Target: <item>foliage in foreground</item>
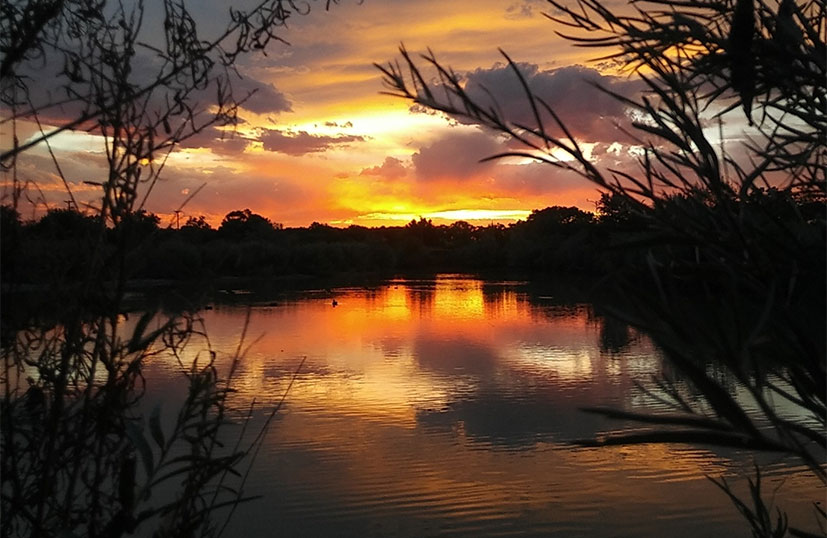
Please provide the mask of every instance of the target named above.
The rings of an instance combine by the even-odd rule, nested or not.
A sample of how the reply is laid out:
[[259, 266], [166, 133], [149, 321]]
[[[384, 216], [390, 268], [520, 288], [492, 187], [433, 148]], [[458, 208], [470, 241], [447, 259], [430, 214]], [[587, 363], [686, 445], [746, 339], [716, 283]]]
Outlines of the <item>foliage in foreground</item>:
[[[171, 537], [221, 534], [218, 507], [231, 509], [244, 499], [241, 460], [252, 455], [261, 435], [246, 444], [243, 437], [225, 447], [233, 369], [242, 348], [232, 357], [230, 371], [220, 375], [208, 344], [201, 356], [183, 355], [179, 351], [202, 333], [196, 318], [144, 315], [132, 325], [123, 318], [126, 282], [142, 254], [139, 247], [146, 228], [158, 224], [141, 210], [173, 149], [191, 137], [217, 127], [234, 125], [249, 94], [235, 95], [232, 87], [240, 80], [234, 64], [239, 56], [283, 40], [278, 35], [290, 16], [307, 11], [312, 4], [280, 0], [261, 0], [247, 9], [228, 7], [228, 21], [212, 36], [200, 29], [184, 1], [153, 2], [158, 18], [145, 14], [145, 3], [98, 0], [15, 0], [0, 2], [0, 92], [4, 129], [13, 134], [0, 159], [8, 183], [2, 212], [4, 287], [15, 284], [18, 258], [21, 237], [13, 215], [38, 188], [27, 175], [27, 150], [45, 147], [71, 206], [79, 206], [59, 163], [64, 154], [50, 142], [60, 133], [83, 130], [97, 135], [107, 165], [103, 177], [89, 177], [86, 185], [99, 190], [99, 200], [85, 209], [93, 218], [64, 213], [43, 224], [54, 235], [45, 256], [58, 262], [40, 281], [59, 312], [56, 323], [34, 322], [3, 329], [1, 346], [0, 457], [0, 536], [63, 536], [116, 537], [136, 531]], [[143, 363], [155, 357], [179, 361], [186, 396], [169, 424], [162, 422], [160, 411], [149, 414], [144, 403]], [[19, 139], [20, 124], [38, 127], [31, 137]], [[66, 236], [66, 224], [81, 226], [81, 234]]]
[[[648, 271], [647, 250], [634, 247], [638, 244], [652, 244], [653, 230], [629, 207], [620, 202], [618, 197], [604, 194], [597, 204], [597, 215], [576, 208], [556, 206], [533, 211], [527, 219], [507, 226], [496, 224], [477, 226], [462, 221], [438, 226], [423, 218], [403, 226], [372, 228], [357, 226], [338, 228], [316, 223], [306, 228], [282, 228], [249, 211], [254, 218], [226, 220], [216, 231], [202, 219], [191, 218], [179, 229], [159, 227], [157, 218], [148, 214], [135, 214], [124, 226], [129, 228], [129, 278], [195, 281], [223, 277], [247, 277], [268, 278], [301, 275], [319, 276], [368, 273], [384, 275], [402, 272], [491, 272], [572, 273], [598, 279], [623, 267], [627, 275]], [[12, 210], [2, 209], [6, 225], [0, 228], [4, 249], [3, 280], [7, 283], [43, 285], [58, 272], [68, 279], [80, 280], [93, 249], [87, 239], [97, 220], [69, 209], [51, 210], [37, 222], [22, 224]], [[810, 237], [808, 248], [817, 248], [817, 230], [807, 222], [820, 217], [823, 207], [820, 203], [771, 189], [748, 201], [752, 233], [784, 245], [787, 235]], [[658, 205], [658, 213], [674, 220], [682, 212], [689, 221], [704, 213], [719, 213], [726, 210], [707, 206], [709, 202], [676, 195]], [[694, 249], [687, 247], [671, 248], [670, 255], [683, 261], [695, 259]], [[106, 248], [113, 249], [116, 230], [110, 230]], [[718, 279], [712, 265], [706, 280]], [[818, 275], [800, 275], [800, 279], [814, 279]], [[228, 216], [245, 215], [242, 211], [233, 211]]]
[[[637, 99], [604, 90], [635, 113], [630, 134], [641, 151], [638, 173], [599, 168], [585, 155], [582, 144], [561, 121], [548, 97], [535, 93], [515, 62], [503, 54], [526, 93], [527, 123], [508, 118], [484, 88], [469, 88], [464, 77], [438, 62], [433, 52], [416, 59], [402, 47], [400, 60], [377, 67], [383, 72], [389, 93], [457, 118], [508, 134], [527, 149], [498, 155], [525, 156], [580, 175], [633, 209], [641, 235], [627, 245], [645, 258], [647, 287], [640, 287], [640, 267], [633, 276], [618, 270], [608, 289], [617, 296], [615, 313], [651, 334], [693, 386], [693, 394], [681, 394], [670, 379], [657, 379], [649, 394], [673, 406], [676, 414], [652, 416], [606, 409], [591, 410], [610, 416], [637, 419], [656, 428], [641, 432], [612, 434], [583, 443], [597, 445], [660, 442], [695, 442], [783, 452], [799, 460], [824, 482], [827, 445], [827, 354], [825, 350], [825, 208], [827, 156], [827, 52], [824, 2], [807, 1], [723, 0], [695, 1], [653, 0], [615, 9], [597, 0], [575, 0], [569, 4], [550, 0], [554, 21], [575, 45], [605, 49], [606, 58], [627, 66], [647, 88]], [[751, 125], [751, 135], [738, 151], [717, 151], [708, 125], [739, 114]], [[756, 536], [782, 536], [787, 532], [786, 520], [770, 526], [760, 495], [755, 494], [753, 510], [738, 501]], [[722, 381], [723, 376], [738, 380], [736, 390], [753, 400], [758, 412], [750, 414]], [[819, 210], [809, 213], [778, 201], [792, 198], [807, 199]], [[563, 150], [571, 159], [559, 160], [552, 152]], [[825, 528], [822, 510], [818, 525]]]

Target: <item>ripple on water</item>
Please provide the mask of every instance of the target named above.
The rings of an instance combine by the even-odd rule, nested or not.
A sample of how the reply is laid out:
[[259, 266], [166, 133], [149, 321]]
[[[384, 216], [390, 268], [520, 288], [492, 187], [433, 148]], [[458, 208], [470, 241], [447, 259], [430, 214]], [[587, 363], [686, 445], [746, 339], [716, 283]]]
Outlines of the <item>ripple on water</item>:
[[[261, 406], [255, 418], [261, 422], [268, 408], [280, 400], [302, 356], [307, 358], [259, 455], [244, 493], [264, 498], [241, 507], [227, 536], [340, 536], [473, 536], [634, 537], [744, 535], [744, 523], [724, 495], [705, 476], [743, 477], [751, 472], [752, 456], [738, 451], [683, 445], [641, 445], [600, 449], [571, 447], [567, 442], [634, 425], [580, 412], [581, 407], [605, 406], [661, 412], [669, 408], [641, 396], [635, 385], [662, 371], [663, 359], [646, 336], [635, 334], [624, 344], [601, 342], [602, 319], [587, 305], [557, 304], [552, 297], [536, 301], [515, 285], [452, 277], [439, 280], [399, 281], [369, 291], [357, 288], [332, 290], [340, 305], [331, 309], [326, 291], [252, 311], [247, 335], [261, 337], [237, 370], [238, 402], [255, 397]], [[809, 498], [823, 498], [824, 491], [790, 462], [766, 460], [764, 467], [771, 489], [785, 481], [776, 498], [797, 517], [810, 511]], [[210, 340], [220, 357], [232, 357], [247, 310], [220, 308], [204, 313]], [[146, 375], [169, 376], [175, 369], [156, 360]]]

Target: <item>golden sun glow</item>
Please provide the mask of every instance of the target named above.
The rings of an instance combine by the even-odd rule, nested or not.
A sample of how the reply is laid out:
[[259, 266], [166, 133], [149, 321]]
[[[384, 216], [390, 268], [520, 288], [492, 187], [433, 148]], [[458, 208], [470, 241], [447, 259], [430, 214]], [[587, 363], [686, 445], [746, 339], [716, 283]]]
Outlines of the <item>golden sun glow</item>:
[[[372, 64], [399, 60], [398, 47], [402, 42], [415, 58], [429, 49], [461, 77], [480, 69], [492, 72], [508, 69], [498, 48], [506, 49], [514, 60], [543, 71], [583, 62], [584, 53], [548, 36], [549, 24], [537, 6], [506, 6], [495, 0], [472, 2], [465, 0], [423, 10], [418, 3], [391, 6], [381, 3], [336, 6], [329, 11], [315, 10], [286, 30], [285, 38], [292, 45], [274, 44], [265, 56], [255, 56], [239, 67], [240, 83], [258, 91], [239, 110], [238, 126], [209, 126], [164, 159], [161, 180], [154, 185], [146, 209], [162, 216], [172, 215], [186, 201], [183, 217], [203, 215], [214, 227], [231, 210], [248, 208], [286, 226], [306, 226], [315, 221], [338, 225], [399, 225], [422, 217], [443, 225], [460, 219], [474, 224], [507, 223], [526, 218], [532, 210], [554, 205], [574, 205], [590, 211], [595, 194], [592, 185], [555, 180], [555, 168], [540, 169], [532, 158], [509, 158], [479, 165], [481, 158], [517, 148], [503, 138], [463, 120], [412, 108], [410, 101], [384, 94], [381, 73]], [[89, 133], [62, 133], [51, 139], [53, 149], [71, 154], [76, 162], [62, 167], [66, 182], [83, 201], [95, 206], [94, 193], [81, 186], [105, 171], [104, 139]], [[64, 206], [63, 181], [55, 174], [45, 147], [30, 154], [46, 164], [31, 178], [39, 182], [49, 208]], [[38, 134], [37, 126], [20, 123], [18, 135], [25, 139]], [[551, 159], [571, 160], [564, 151], [551, 150]], [[588, 156], [597, 143], [578, 139]], [[513, 98], [518, 100], [524, 91], [517, 88]]]
[[377, 212], [360, 215], [360, 220], [376, 221], [407, 222], [421, 218], [453, 222], [458, 221], [476, 222], [475, 221], [495, 222], [512, 221], [526, 218], [531, 212], [527, 210], [497, 210], [469, 209], [467, 210], [460, 210], [408, 212]]

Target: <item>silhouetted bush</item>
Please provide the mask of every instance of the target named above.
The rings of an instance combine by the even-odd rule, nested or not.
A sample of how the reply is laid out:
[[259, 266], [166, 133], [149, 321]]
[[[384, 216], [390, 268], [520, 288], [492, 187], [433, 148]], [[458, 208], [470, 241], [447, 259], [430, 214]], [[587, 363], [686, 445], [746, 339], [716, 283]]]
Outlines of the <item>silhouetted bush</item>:
[[100, 217], [86, 215], [72, 209], [50, 209], [42, 218], [30, 227], [32, 234], [41, 237], [59, 239], [91, 237], [99, 232], [101, 225]]
[[2, 205], [0, 208], [0, 274], [3, 282], [8, 282], [16, 276], [16, 269], [18, 265], [18, 254], [20, 250], [20, 246], [22, 231], [19, 213], [10, 206]]
[[206, 221], [204, 215], [197, 218], [191, 216], [180, 229], [178, 234], [182, 241], [193, 243], [201, 244], [215, 238], [218, 233]]
[[147, 262], [142, 276], [149, 278], [172, 279], [190, 279], [200, 277], [203, 273], [201, 250], [196, 246], [177, 239], [163, 241], [147, 252]]
[[225, 239], [236, 240], [266, 240], [272, 238], [277, 227], [267, 218], [252, 212], [250, 209], [230, 211], [222, 221], [218, 229], [219, 236]]
[[151, 240], [158, 240], [154, 236], [160, 231], [159, 226], [160, 218], [157, 216], [142, 209], [137, 211], [125, 213], [119, 222], [110, 231], [111, 240], [116, 243], [123, 245], [126, 249], [135, 248]]

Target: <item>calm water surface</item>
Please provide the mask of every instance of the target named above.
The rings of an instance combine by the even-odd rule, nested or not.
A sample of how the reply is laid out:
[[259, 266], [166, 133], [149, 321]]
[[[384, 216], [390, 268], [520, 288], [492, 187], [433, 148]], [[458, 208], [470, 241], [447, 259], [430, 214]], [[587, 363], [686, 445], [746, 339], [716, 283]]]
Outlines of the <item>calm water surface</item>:
[[[524, 283], [486, 281], [447, 274], [432, 280], [397, 280], [375, 288], [343, 288], [306, 292], [274, 304], [257, 304], [254, 295], [245, 344], [250, 345], [236, 375], [239, 401], [256, 400], [262, 409], [279, 401], [303, 357], [305, 361], [259, 454], [245, 493], [265, 496], [238, 509], [227, 536], [602, 536], [750, 536], [746, 527], [726, 497], [704, 475], [725, 476], [743, 487], [753, 459], [736, 451], [679, 445], [648, 445], [597, 449], [575, 448], [567, 442], [633, 424], [608, 421], [578, 409], [602, 404], [628, 409], [657, 409], [634, 386], [669, 368], [648, 338], [601, 316], [586, 304], [564, 304], [554, 296], [533, 292]], [[824, 492], [803, 469], [776, 457], [762, 460], [768, 468], [766, 491], [779, 487], [774, 498], [799, 525], [812, 526], [812, 502], [824, 498]], [[236, 351], [248, 308], [218, 305], [203, 314], [212, 347], [224, 358]], [[162, 394], [177, 375], [171, 362], [155, 357], [146, 374]]]

